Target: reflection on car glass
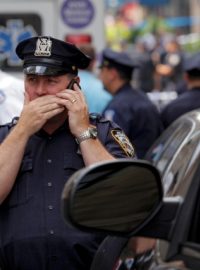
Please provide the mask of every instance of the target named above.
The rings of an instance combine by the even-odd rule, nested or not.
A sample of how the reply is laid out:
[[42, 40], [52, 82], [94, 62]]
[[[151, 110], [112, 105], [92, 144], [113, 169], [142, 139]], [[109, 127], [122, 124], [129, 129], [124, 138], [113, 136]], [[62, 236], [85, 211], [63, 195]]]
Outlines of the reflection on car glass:
[[167, 147], [171, 140], [170, 138], [171, 136], [177, 128], [177, 126], [172, 125], [171, 127], [166, 130], [165, 131], [160, 137], [153, 145], [146, 155], [146, 159], [152, 162], [155, 166], [157, 163], [160, 159], [163, 153]]
[[163, 175], [170, 162], [171, 162], [176, 152], [179, 148], [182, 143], [183, 142], [190, 132], [192, 128], [192, 122], [190, 121], [181, 121], [177, 124], [173, 124], [161, 135], [160, 139], [157, 140], [148, 154], [147, 159], [151, 161], [159, 170], [162, 175]]
[[164, 145], [161, 143], [157, 145], [156, 145], [154, 149], [153, 147], [151, 154], [151, 159], [150, 157], [151, 161], [157, 162], [159, 159], [163, 149]]
[[195, 168], [199, 161], [200, 151], [199, 146], [200, 148], [200, 132], [198, 131], [191, 137], [189, 137], [187, 143], [181, 148], [179, 152], [175, 157], [171, 166], [166, 173], [163, 179], [165, 193], [167, 193], [167, 195], [174, 196], [180, 195], [184, 197], [189, 185], [193, 175], [195, 171]]

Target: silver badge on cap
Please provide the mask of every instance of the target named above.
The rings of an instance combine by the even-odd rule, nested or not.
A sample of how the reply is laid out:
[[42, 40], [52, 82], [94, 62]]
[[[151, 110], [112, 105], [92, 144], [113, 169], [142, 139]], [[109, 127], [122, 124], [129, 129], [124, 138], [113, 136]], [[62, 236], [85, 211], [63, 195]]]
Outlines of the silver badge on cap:
[[51, 52], [52, 42], [50, 39], [51, 38], [41, 38], [43, 37], [39, 38], [38, 39], [36, 43], [36, 49], [34, 53], [35, 56], [51, 56]]

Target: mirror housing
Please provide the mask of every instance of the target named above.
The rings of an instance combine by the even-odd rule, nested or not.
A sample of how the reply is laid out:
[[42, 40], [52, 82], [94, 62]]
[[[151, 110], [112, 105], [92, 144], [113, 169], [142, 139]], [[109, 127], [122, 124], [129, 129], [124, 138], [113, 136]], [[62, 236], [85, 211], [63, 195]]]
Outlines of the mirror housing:
[[147, 161], [127, 159], [118, 159], [116, 160], [102, 162], [82, 169], [75, 173], [65, 184], [62, 194], [62, 210], [64, 218], [66, 222], [83, 230], [96, 231], [101, 231], [110, 234], [125, 236], [129, 237], [136, 234], [152, 220], [162, 206], [163, 191], [159, 171]]

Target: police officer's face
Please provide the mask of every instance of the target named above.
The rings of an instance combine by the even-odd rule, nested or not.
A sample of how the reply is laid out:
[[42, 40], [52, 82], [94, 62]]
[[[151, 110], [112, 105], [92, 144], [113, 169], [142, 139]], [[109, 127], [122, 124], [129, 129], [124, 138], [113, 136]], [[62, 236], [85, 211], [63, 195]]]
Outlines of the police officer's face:
[[66, 87], [69, 83], [71, 79], [68, 75], [64, 74], [66, 75], [54, 76], [46, 76], [30, 75], [26, 75], [25, 78], [25, 89], [29, 96], [30, 100], [34, 100], [38, 97], [46, 95], [54, 95], [59, 92], [65, 89], [66, 89]]
[[99, 77], [101, 80], [105, 89], [108, 91], [110, 91], [110, 85], [113, 79], [112, 73], [112, 69], [107, 67], [105, 67], [103, 66], [100, 70]]

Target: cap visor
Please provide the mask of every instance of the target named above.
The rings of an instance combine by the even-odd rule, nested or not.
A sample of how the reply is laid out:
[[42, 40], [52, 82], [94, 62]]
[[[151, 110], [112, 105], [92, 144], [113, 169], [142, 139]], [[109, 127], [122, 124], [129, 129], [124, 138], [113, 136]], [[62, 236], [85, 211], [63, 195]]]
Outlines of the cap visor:
[[52, 76], [65, 74], [68, 72], [64, 69], [53, 67], [37, 66], [29, 66], [24, 68], [24, 73], [28, 75], [33, 75], [33, 74], [42, 76], [43, 75], [50, 75]]

